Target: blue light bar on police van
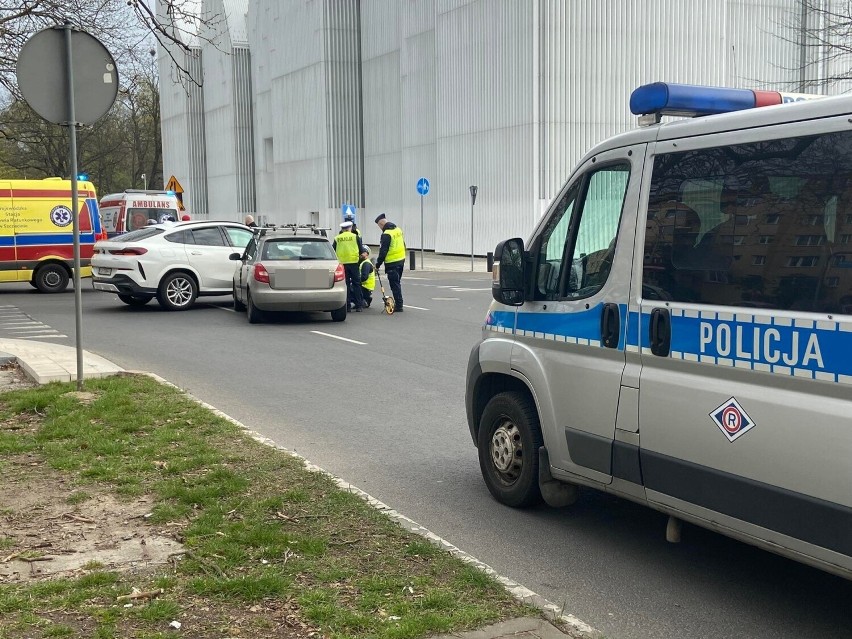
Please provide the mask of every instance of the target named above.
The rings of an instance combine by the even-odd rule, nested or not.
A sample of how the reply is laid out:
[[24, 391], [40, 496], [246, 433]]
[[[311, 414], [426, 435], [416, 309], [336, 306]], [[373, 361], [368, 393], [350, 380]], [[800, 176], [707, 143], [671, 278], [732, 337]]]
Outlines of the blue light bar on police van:
[[630, 104], [631, 112], [636, 115], [653, 114], [692, 117], [730, 112], [758, 107], [815, 99], [822, 97], [817, 95], [719, 87], [678, 84], [658, 82], [639, 87], [631, 93]]

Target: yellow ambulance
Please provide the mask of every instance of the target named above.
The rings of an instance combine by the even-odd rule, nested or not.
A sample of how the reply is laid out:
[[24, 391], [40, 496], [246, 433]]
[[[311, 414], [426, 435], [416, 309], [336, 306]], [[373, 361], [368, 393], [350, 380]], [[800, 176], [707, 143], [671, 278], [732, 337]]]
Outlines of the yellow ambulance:
[[[42, 293], [56, 293], [66, 289], [73, 272], [73, 219], [71, 182], [57, 177], [37, 180], [0, 180], [0, 282], [28, 281]], [[95, 188], [90, 181], [78, 181], [78, 209], [80, 236], [81, 277], [91, 277], [90, 263], [95, 241], [107, 238], [102, 230]]]

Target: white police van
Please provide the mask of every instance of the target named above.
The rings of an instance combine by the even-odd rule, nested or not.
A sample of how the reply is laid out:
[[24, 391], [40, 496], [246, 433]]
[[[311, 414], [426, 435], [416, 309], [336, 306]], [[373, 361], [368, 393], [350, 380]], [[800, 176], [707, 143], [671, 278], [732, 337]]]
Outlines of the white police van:
[[[852, 97], [779, 104], [795, 99], [780, 93], [657, 83], [635, 90], [630, 109], [649, 125], [603, 142], [585, 156], [526, 243], [518, 237], [499, 244], [495, 253], [493, 296], [480, 343], [471, 351], [466, 390], [467, 416], [485, 482], [496, 500], [518, 508], [543, 500], [554, 506], [571, 504], [582, 484], [649, 505], [670, 515], [666, 538], [677, 541], [683, 519], [846, 577], [852, 577]], [[659, 124], [664, 115], [705, 116]]]

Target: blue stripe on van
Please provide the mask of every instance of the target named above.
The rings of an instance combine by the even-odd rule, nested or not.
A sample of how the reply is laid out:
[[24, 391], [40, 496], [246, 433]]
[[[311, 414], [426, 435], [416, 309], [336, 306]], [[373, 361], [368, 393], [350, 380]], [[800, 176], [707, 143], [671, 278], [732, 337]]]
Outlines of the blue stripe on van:
[[[846, 321], [797, 319], [762, 314], [704, 311], [687, 315], [678, 308], [671, 312], [671, 357], [714, 365], [729, 366], [803, 378], [852, 384], [852, 359], [848, 355], [852, 350], [852, 325]], [[649, 348], [649, 314], [641, 315], [641, 328], [639, 313], [631, 312], [628, 345], [645, 349]]]
[[[554, 312], [517, 312], [517, 327], [512, 331], [515, 313], [504, 311], [491, 311], [485, 325], [493, 328], [502, 327], [507, 331], [530, 336], [540, 333], [543, 339], [556, 339], [562, 341], [586, 340], [599, 343], [601, 339], [601, 315], [604, 304], [600, 303], [590, 309], [570, 313]], [[622, 304], [619, 308], [622, 336], [619, 342], [619, 350], [624, 350], [624, 327], [628, 316], [627, 306]]]
[[0, 247], [7, 246], [14, 246], [14, 236], [8, 235], [2, 235], [0, 238]]
[[[14, 242], [20, 246], [73, 244], [73, 234], [56, 234], [35, 233], [31, 234], [21, 234], [14, 236]], [[94, 243], [94, 233], [80, 233], [80, 239], [81, 243]]]

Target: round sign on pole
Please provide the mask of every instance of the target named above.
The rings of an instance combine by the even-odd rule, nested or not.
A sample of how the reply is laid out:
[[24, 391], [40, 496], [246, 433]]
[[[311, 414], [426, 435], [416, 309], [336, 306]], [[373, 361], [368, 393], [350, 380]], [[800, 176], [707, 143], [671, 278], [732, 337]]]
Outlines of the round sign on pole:
[[422, 176], [417, 183], [417, 192], [422, 196], [428, 195], [430, 188], [430, 183], [428, 179]]
[[[69, 89], [66, 68], [67, 59], [65, 35], [63, 27], [45, 29], [32, 36], [24, 45], [19, 55], [16, 69], [18, 85], [25, 100], [36, 113], [47, 121], [57, 124], [68, 123], [68, 103]], [[73, 90], [75, 119], [77, 124], [92, 124], [108, 112], [117, 97], [118, 87], [118, 77], [114, 59], [101, 42], [86, 32], [73, 30], [71, 34], [71, 55], [73, 62]]]
[[357, 208], [355, 205], [344, 203], [341, 208], [344, 220], [348, 219], [353, 220], [355, 219], [355, 215]]

